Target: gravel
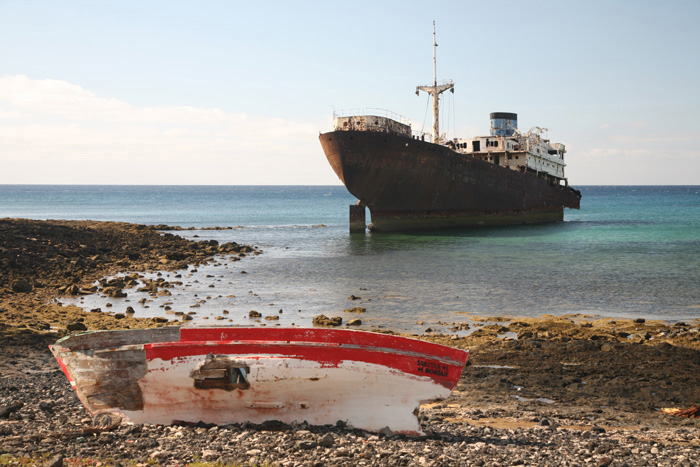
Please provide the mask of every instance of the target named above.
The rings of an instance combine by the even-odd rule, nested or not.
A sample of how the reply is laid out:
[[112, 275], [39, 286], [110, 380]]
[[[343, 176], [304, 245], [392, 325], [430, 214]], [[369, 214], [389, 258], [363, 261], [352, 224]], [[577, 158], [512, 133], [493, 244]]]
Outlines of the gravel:
[[[521, 465], [562, 466], [568, 465], [617, 466], [655, 465], [698, 466], [698, 430], [695, 420], [683, 420], [687, 425], [664, 427], [602, 427], [612, 419], [602, 415], [597, 424], [591, 422], [589, 412], [577, 417], [574, 412], [550, 407], [544, 404], [519, 408], [513, 405], [487, 409], [466, 407], [450, 399], [423, 408], [419, 415], [425, 436], [409, 437], [386, 431], [375, 433], [339, 426], [286, 425], [276, 422], [259, 425], [244, 424], [217, 426], [203, 424], [172, 426], [113, 424], [108, 417], [92, 418], [82, 406], [65, 377], [47, 351], [40, 350], [32, 360], [18, 359], [14, 371], [0, 374], [0, 408], [13, 407], [0, 420], [0, 461], [13, 462], [29, 459], [24, 465], [64, 465], [74, 459], [93, 460], [105, 466], [149, 465], [182, 466], [198, 461], [239, 465], [330, 466], [382, 465], [391, 466], [486, 466]], [[499, 422], [512, 427], [488, 426]]]

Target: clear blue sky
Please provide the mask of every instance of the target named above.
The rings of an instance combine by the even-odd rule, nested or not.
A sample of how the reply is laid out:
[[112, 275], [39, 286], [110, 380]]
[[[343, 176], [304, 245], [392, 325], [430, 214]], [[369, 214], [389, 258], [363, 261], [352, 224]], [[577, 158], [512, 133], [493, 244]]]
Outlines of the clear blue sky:
[[432, 125], [426, 112], [427, 96], [415, 97], [415, 86], [432, 82], [432, 20], [437, 21], [438, 79], [453, 79], [456, 91], [443, 104], [442, 128], [451, 136], [469, 137], [488, 133], [490, 111], [518, 112], [521, 130], [535, 125], [549, 128], [549, 139], [567, 144], [567, 174], [572, 185], [611, 184], [700, 184], [700, 0], [624, 1], [377, 2], [97, 1], [0, 1], [0, 183], [229, 184], [339, 184], [318, 143], [318, 132], [331, 130], [333, 109], [378, 107], [391, 110], [413, 120], [415, 129]]

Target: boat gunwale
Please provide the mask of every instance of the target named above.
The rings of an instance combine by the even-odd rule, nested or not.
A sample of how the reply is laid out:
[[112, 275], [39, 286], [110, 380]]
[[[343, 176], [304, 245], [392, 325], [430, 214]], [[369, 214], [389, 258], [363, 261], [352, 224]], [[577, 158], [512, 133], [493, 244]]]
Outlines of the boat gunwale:
[[[469, 356], [469, 351], [408, 337], [391, 335], [358, 330], [314, 328], [290, 328], [262, 329], [250, 326], [244, 327], [204, 327], [182, 328], [178, 325], [159, 328], [166, 330], [154, 334], [177, 335], [178, 339], [111, 345], [108, 339], [102, 340], [98, 337], [107, 337], [112, 333], [151, 336], [150, 329], [103, 330], [78, 333], [62, 338], [50, 347], [55, 355], [75, 352], [80, 353], [92, 353], [96, 355], [118, 351], [143, 350], [153, 350], [171, 348], [229, 346], [238, 347], [251, 346], [305, 348], [329, 348], [394, 354], [398, 356], [430, 359], [449, 365], [464, 367]], [[214, 339], [209, 334], [218, 332], [233, 334], [270, 334], [274, 337], [268, 339], [255, 338]], [[279, 338], [286, 332], [292, 338]], [[367, 337], [367, 343], [354, 342]], [[341, 336], [360, 339], [336, 339]], [[69, 345], [71, 339], [77, 341], [74, 346]], [[79, 342], [84, 338], [88, 342]], [[195, 338], [199, 332], [200, 339]]]

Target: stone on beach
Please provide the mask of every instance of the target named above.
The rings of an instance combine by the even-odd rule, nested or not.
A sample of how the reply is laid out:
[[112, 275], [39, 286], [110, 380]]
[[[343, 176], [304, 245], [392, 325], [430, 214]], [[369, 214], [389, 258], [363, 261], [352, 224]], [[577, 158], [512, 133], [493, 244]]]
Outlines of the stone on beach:
[[312, 321], [314, 326], [332, 326], [330, 327], [340, 326], [342, 323], [342, 317], [328, 317], [322, 314], [314, 317]]
[[72, 332], [79, 331], [85, 331], [88, 329], [86, 325], [82, 322], [71, 322], [66, 324], [66, 328], [67, 330]]
[[120, 288], [114, 287], [107, 287], [109, 288], [104, 288], [102, 291], [103, 294], [109, 297], [116, 298], [122, 298], [127, 297], [127, 293], [122, 291]]
[[21, 293], [26, 293], [31, 292], [33, 288], [32, 286], [28, 281], [20, 279], [13, 282], [11, 287], [14, 292]]

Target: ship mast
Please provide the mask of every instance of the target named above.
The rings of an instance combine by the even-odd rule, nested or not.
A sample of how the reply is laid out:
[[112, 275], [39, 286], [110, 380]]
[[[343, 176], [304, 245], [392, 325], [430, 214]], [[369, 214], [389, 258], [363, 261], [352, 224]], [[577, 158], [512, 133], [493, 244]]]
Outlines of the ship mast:
[[439, 95], [443, 92], [449, 90], [454, 93], [454, 84], [450, 81], [440, 85], [437, 84], [436, 49], [437, 45], [436, 41], [435, 22], [433, 20], [433, 51], [434, 73], [434, 82], [432, 86], [416, 86], [416, 95], [418, 95], [421, 90], [432, 95], [433, 103], [433, 143], [439, 143], [441, 139], [439, 131]]

